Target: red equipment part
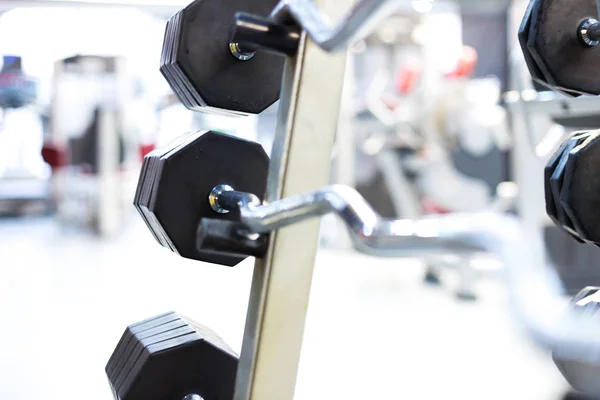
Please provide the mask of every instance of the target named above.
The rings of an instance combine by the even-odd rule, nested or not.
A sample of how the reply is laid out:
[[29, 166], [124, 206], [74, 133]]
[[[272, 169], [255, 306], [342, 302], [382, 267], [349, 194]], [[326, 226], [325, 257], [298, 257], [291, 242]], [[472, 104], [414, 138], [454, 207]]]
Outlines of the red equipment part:
[[66, 166], [68, 162], [68, 158], [66, 149], [51, 143], [45, 143], [41, 151], [42, 156], [45, 162], [49, 164], [53, 171], [60, 168]]
[[422, 70], [421, 66], [418, 62], [415, 61], [407, 63], [402, 66], [396, 75], [395, 82], [395, 88], [397, 93], [401, 95], [408, 95], [414, 90], [418, 83], [421, 77]]
[[477, 65], [478, 60], [478, 56], [477, 51], [473, 48], [469, 46], [464, 46], [462, 53], [458, 61], [455, 69], [451, 72], [446, 75], [447, 78], [459, 78], [468, 77], [472, 76], [474, 72]]

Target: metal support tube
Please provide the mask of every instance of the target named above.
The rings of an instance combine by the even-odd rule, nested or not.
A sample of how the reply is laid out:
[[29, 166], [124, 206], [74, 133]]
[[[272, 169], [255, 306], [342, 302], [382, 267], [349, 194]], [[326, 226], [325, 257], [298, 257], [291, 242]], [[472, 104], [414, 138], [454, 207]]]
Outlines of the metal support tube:
[[337, 25], [332, 26], [328, 17], [319, 8], [318, 4], [310, 0], [281, 0], [271, 14], [270, 18], [283, 23], [293, 21], [306, 31], [313, 41], [326, 51], [333, 52], [345, 49], [354, 42], [359, 41], [373, 31], [376, 26], [400, 7], [402, 2], [395, 0], [360, 0], [355, 7], [346, 14]]
[[[235, 400], [293, 400], [318, 239], [320, 223], [313, 219], [271, 233], [266, 258], [256, 260], [241, 354], [237, 375]], [[296, 56], [286, 59], [278, 118], [269, 172], [266, 199], [267, 203], [297, 194], [313, 191], [328, 183], [332, 149], [338, 120], [346, 57], [345, 53], [329, 54], [302, 33]], [[315, 5], [333, 17], [339, 17], [351, 3], [347, 0], [314, 0]]]
[[365, 37], [375, 29], [377, 25], [399, 8], [403, 4], [397, 0], [363, 0], [358, 2], [355, 7], [346, 14], [337, 25], [332, 26], [328, 17], [313, 0], [281, 0], [268, 18], [242, 13], [235, 14], [235, 23], [229, 45], [230, 52], [233, 56], [242, 61], [253, 59], [256, 50], [263, 50], [278, 54], [293, 56], [297, 50], [299, 37], [298, 28], [306, 32], [314, 42], [325, 51], [333, 52], [346, 50], [349, 46]]

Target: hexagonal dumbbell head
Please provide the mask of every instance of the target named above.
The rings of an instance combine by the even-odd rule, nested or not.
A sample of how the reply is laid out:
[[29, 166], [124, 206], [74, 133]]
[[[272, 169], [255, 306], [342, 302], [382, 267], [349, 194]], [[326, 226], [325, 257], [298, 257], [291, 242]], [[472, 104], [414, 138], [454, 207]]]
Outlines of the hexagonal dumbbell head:
[[529, 50], [549, 84], [560, 90], [564, 90], [573, 95], [581, 93], [599, 95], [600, 91], [600, 79], [595, 68], [600, 59], [600, 48], [586, 46], [580, 39], [580, 24], [587, 18], [597, 15], [596, 1], [592, 0], [580, 0], [576, 1], [560, 0], [531, 0], [536, 3], [531, 11], [531, 18], [528, 45]]
[[219, 185], [228, 185], [240, 191], [256, 194], [261, 200], [265, 192], [269, 162], [269, 158], [260, 144], [212, 131], [201, 131], [183, 135], [162, 148], [155, 150], [146, 156], [143, 163], [134, 202], [135, 206], [158, 242], [183, 257], [223, 265], [234, 266], [246, 258], [246, 256], [226, 255], [208, 251], [199, 251], [196, 246], [196, 230], [202, 218], [221, 219], [235, 222], [237, 217], [234, 213], [220, 214], [213, 210], [209, 203], [209, 196], [213, 188]]
[[537, 12], [540, 0], [531, 0], [526, 10], [519, 29], [518, 34], [519, 43], [527, 66], [534, 82], [542, 86], [544, 90], [552, 90], [570, 96], [578, 96], [579, 94], [557, 87], [556, 83], [552, 77], [547, 75], [547, 69], [545, 65], [540, 63], [540, 59], [534, 47], [532, 48], [533, 41], [531, 40], [535, 37], [536, 27], [531, 25], [533, 12]]
[[537, 82], [554, 91], [570, 97], [577, 97], [581, 95], [581, 93], [573, 91], [568, 88], [563, 87], [559, 85], [546, 64], [545, 60], [539, 53], [536, 46], [536, 40], [540, 34], [539, 31], [540, 26], [537, 22], [541, 6], [544, 0], [531, 0], [530, 5], [531, 9], [530, 14], [530, 25], [525, 44], [527, 48], [531, 58], [535, 64], [540, 75], [540, 79]]
[[[590, 353], [588, 359], [574, 358], [568, 348], [553, 349], [553, 359], [558, 368], [568, 382], [576, 389], [589, 395], [600, 396], [600, 359], [597, 354]], [[589, 287], [584, 289], [573, 298], [569, 306], [571, 312], [580, 318], [595, 323], [597, 320], [600, 324], [600, 315], [598, 312], [600, 309], [600, 288], [594, 287]]]
[[518, 34], [519, 42], [525, 63], [533, 81], [541, 85], [546, 89], [551, 89], [551, 85], [546, 80], [546, 78], [540, 69], [528, 46], [529, 34], [531, 30], [531, 16], [533, 9], [537, 6], [538, 0], [531, 0], [528, 5], [520, 25]]
[[279, 1], [275, 0], [196, 0], [171, 18], [167, 25], [161, 61], [161, 71], [181, 102], [190, 110], [235, 114], [258, 114], [278, 100], [280, 92], [284, 58], [276, 55], [260, 51], [250, 59], [242, 61], [233, 56], [229, 47], [230, 30], [234, 22], [235, 12], [246, 12], [258, 15], [268, 15]]
[[560, 194], [560, 203], [571, 221], [578, 236], [582, 239], [600, 245], [600, 143], [599, 139], [600, 131], [593, 131], [583, 137], [578, 143], [568, 154], [565, 165], [563, 185]]
[[544, 172], [545, 186], [544, 184], [545, 192], [545, 201], [547, 214], [556, 225], [558, 226], [562, 225], [559, 219], [559, 210], [560, 204], [557, 204], [554, 198], [554, 193], [551, 180], [557, 169], [566, 150], [570, 151], [572, 148], [571, 140], [566, 140], [561, 145], [557, 151], [553, 155], [548, 162], [545, 168]]
[[545, 169], [545, 193], [546, 209], [547, 213], [554, 223], [578, 241], [582, 242], [581, 232], [579, 220], [576, 215], [572, 212], [572, 207], [564, 201], [564, 197], [570, 189], [570, 182], [571, 175], [567, 174], [567, 167], [570, 154], [587, 140], [591, 133], [589, 132], [578, 132], [573, 134], [567, 139], [550, 159]]
[[211, 330], [175, 313], [171, 312], [129, 326], [122, 336], [106, 367], [106, 372], [115, 400], [149, 400], [182, 399], [186, 397], [190, 399], [233, 399], [238, 356]]
[[531, 24], [531, 18], [532, 10], [536, 2], [535, 0], [531, 0], [526, 10], [519, 28], [518, 35], [519, 43], [528, 69], [534, 81], [545, 86], [548, 85], [543, 75], [532, 56], [527, 45]]

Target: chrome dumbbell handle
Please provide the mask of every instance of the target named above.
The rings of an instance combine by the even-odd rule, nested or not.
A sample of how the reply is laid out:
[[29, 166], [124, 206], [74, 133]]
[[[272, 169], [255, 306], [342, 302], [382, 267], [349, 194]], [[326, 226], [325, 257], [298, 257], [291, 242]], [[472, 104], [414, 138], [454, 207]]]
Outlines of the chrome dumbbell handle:
[[382, 257], [428, 256], [435, 254], [486, 252], [496, 256], [503, 263], [512, 302], [518, 315], [530, 332], [539, 343], [548, 347], [565, 349], [576, 358], [588, 357], [592, 354], [600, 355], [600, 326], [590, 321], [583, 320], [574, 314], [566, 314], [561, 286], [553, 270], [545, 265], [543, 246], [536, 236], [528, 237], [515, 218], [493, 213], [469, 214], [457, 214], [413, 220], [387, 220], [380, 218], [359, 193], [348, 187], [333, 184], [311, 193], [293, 196], [264, 205], [260, 205], [255, 195], [238, 192], [227, 186], [218, 186], [211, 192], [211, 204], [217, 212], [239, 212], [239, 228], [245, 235], [267, 233], [309, 219], [335, 212], [346, 224], [356, 248], [361, 252]]
[[328, 186], [312, 193], [297, 195], [261, 206], [257, 197], [251, 194], [236, 191], [224, 184], [214, 188], [209, 197], [209, 201], [214, 210], [219, 213], [228, 212], [239, 212], [240, 225], [250, 233], [265, 233], [309, 219], [333, 213], [338, 214], [348, 227], [355, 245], [364, 252], [380, 256], [398, 257], [410, 255], [414, 256], [419, 250], [430, 255], [435, 252], [444, 253], [471, 253], [479, 248], [457, 240], [455, 236], [446, 237], [439, 232], [438, 219], [408, 220], [382, 220], [358, 192], [351, 188], [339, 185]]

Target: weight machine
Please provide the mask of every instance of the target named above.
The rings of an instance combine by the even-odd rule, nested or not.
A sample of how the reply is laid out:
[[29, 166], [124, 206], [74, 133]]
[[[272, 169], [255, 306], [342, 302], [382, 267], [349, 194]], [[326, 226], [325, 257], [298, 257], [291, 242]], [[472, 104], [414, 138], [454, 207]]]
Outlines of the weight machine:
[[42, 117], [36, 106], [38, 94], [38, 82], [24, 73], [22, 56], [4, 55], [2, 62], [2, 68], [0, 72], [0, 214], [18, 215], [33, 212], [46, 212], [48, 208], [47, 203], [48, 194], [47, 171], [39, 154], [37, 145], [41, 146], [43, 131]]

